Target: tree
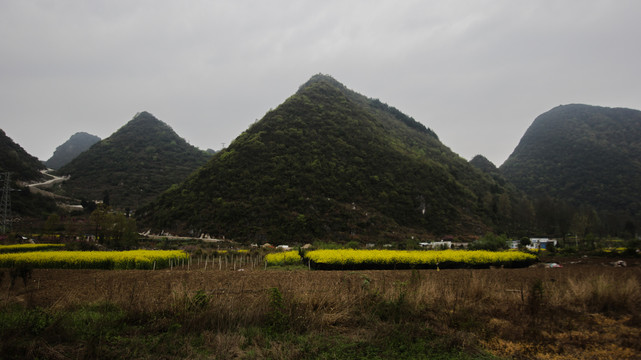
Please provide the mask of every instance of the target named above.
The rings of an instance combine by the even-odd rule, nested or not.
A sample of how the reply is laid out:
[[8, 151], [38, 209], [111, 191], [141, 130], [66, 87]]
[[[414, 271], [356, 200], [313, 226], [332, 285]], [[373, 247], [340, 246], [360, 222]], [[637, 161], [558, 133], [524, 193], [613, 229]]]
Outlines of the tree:
[[109, 207], [104, 204], [99, 204], [95, 210], [91, 213], [90, 217], [90, 221], [93, 223], [95, 231], [94, 234], [97, 241], [102, 243], [104, 239], [104, 227], [106, 223], [106, 219], [108, 215]]
[[104, 204], [108, 206], [110, 205], [110, 195], [108, 190], [104, 190], [103, 195], [103, 204]]
[[570, 228], [572, 232], [583, 239], [586, 235], [589, 223], [589, 218], [587, 214], [580, 212], [574, 214]]
[[123, 214], [114, 212], [110, 207], [100, 204], [96, 210], [90, 215], [90, 219], [93, 223], [95, 227], [95, 233], [97, 241], [113, 248], [124, 248], [128, 247], [136, 240], [137, 236], [135, 220], [128, 218]]
[[492, 233], [488, 233], [476, 241], [475, 241], [470, 244], [469, 247], [470, 250], [483, 250], [496, 251], [506, 249], [508, 248], [506, 235], [496, 235]]
[[624, 237], [627, 239], [634, 239], [636, 236], [636, 227], [632, 221], [626, 221], [625, 225], [624, 226]]
[[46, 232], [53, 233], [57, 231], [62, 229], [61, 224], [60, 217], [57, 213], [53, 213], [48, 216], [44, 226]]
[[519, 242], [520, 247], [523, 248], [528, 247], [526, 246], [531, 245], [531, 240], [527, 237], [522, 237]]
[[592, 234], [594, 230], [598, 227], [599, 222], [599, 218], [594, 210], [590, 208], [586, 207], [580, 207], [574, 214], [570, 227], [571, 231], [581, 238], [583, 242], [587, 242], [584, 245], [594, 249], [595, 245], [594, 236], [588, 237], [588, 234]]
[[96, 204], [94, 201], [89, 201], [83, 198], [81, 198], [81, 205], [86, 213], [91, 213], [95, 210], [96, 210], [97, 205]]

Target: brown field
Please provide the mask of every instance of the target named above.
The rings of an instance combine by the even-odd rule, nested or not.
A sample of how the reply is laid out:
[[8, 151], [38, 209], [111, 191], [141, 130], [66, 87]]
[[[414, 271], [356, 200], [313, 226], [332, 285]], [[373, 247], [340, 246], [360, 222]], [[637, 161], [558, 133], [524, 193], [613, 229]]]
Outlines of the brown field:
[[250, 353], [234, 344], [241, 343], [236, 329], [262, 325], [274, 312], [274, 287], [283, 297], [277, 310], [287, 331], [298, 333], [336, 334], [366, 341], [393, 325], [399, 324], [424, 330], [443, 338], [443, 344], [466, 350], [473, 354], [477, 351], [487, 351], [501, 358], [532, 359], [641, 359], [641, 266], [638, 259], [626, 259], [628, 267], [616, 268], [609, 265], [607, 259], [574, 259], [562, 261], [563, 268], [490, 269], [486, 270], [342, 271], [273, 270], [248, 267], [242, 271], [212, 267], [205, 270], [202, 264], [155, 271], [133, 270], [122, 271], [34, 269], [25, 286], [20, 278], [12, 288], [7, 269], [0, 269], [4, 273], [0, 287], [0, 305], [22, 304], [25, 308], [68, 309], [88, 304], [111, 303], [140, 318], [141, 323], [154, 314], [183, 313], [181, 327], [205, 334], [204, 347], [224, 349], [229, 358], [306, 358], [293, 348], [280, 354], [260, 353], [259, 344]]

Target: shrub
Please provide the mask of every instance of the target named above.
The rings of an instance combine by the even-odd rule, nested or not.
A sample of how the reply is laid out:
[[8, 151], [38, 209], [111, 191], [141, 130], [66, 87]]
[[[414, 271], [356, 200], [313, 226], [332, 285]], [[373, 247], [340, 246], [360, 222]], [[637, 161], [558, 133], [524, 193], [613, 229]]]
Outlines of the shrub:
[[477, 240], [471, 243], [468, 248], [471, 250], [483, 250], [494, 251], [503, 250], [508, 248], [507, 242], [508, 238], [504, 235], [498, 236], [492, 233], [489, 233]]

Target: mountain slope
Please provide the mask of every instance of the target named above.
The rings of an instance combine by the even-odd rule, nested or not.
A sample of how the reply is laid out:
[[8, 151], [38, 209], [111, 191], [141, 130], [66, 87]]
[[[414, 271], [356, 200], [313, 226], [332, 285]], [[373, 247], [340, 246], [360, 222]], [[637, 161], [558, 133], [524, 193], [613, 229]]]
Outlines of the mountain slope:
[[[19, 145], [10, 138], [0, 128], [0, 186], [4, 186], [5, 176], [6, 171], [10, 173], [10, 207], [7, 208], [9, 217], [12, 218], [10, 228], [17, 229], [22, 229], [23, 224], [19, 221], [35, 217], [45, 217], [50, 213], [56, 210], [56, 205], [53, 199], [47, 198], [30, 192], [28, 188], [21, 183], [30, 183], [44, 180], [45, 176], [40, 172], [46, 168], [37, 158], [29, 154]], [[27, 231], [33, 231], [30, 227]]]
[[245, 240], [300, 240], [308, 238], [343, 239], [356, 236], [386, 238], [416, 235], [455, 233], [468, 234], [485, 231], [491, 225], [484, 213], [481, 198], [492, 191], [493, 180], [474, 168], [443, 145], [432, 131], [394, 108], [351, 91], [329, 76], [317, 75], [300, 87], [299, 91], [234, 140], [230, 146], [216, 154], [210, 162], [181, 185], [172, 189], [137, 214], [139, 221], [158, 229], [170, 229], [197, 234], [202, 232]]
[[626, 212], [635, 216], [641, 215], [641, 156], [641, 111], [621, 108], [609, 108], [576, 104], [557, 107], [537, 117], [529, 128], [512, 154], [500, 168], [505, 177], [522, 190], [535, 197], [547, 195], [559, 198], [577, 205], [589, 205], [601, 211]]
[[42, 179], [43, 177], [40, 171], [45, 169], [45, 166], [35, 157], [29, 154], [19, 145], [6, 135], [4, 131], [0, 128], [0, 173], [11, 172], [11, 177], [15, 182], [16, 180], [28, 182]]
[[470, 164], [475, 167], [484, 172], [484, 173], [493, 174], [498, 174], [499, 172], [498, 168], [489, 160], [483, 156], [481, 155], [477, 155], [472, 159], [470, 160]]
[[73, 135], [64, 143], [56, 148], [52, 157], [45, 162], [45, 164], [48, 168], [57, 169], [67, 164], [81, 153], [88, 149], [94, 144], [101, 140], [99, 137], [83, 132], [78, 132]]
[[101, 200], [108, 197], [111, 205], [123, 208], [128, 207], [135, 208], [154, 198], [173, 184], [181, 182], [193, 171], [207, 162], [211, 156], [189, 144], [175, 133], [168, 125], [146, 112], [142, 112], [109, 137], [97, 143], [56, 172], [61, 175], [71, 175], [70, 179], [63, 184], [63, 190], [72, 197]]

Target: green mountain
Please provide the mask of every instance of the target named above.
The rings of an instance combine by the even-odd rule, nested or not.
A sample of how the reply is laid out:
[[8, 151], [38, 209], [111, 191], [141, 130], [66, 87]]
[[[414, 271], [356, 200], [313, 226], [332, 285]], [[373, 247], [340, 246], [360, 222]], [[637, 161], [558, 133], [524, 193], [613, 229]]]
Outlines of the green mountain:
[[48, 168], [57, 169], [67, 164], [81, 153], [88, 149], [94, 144], [102, 140], [98, 137], [84, 132], [78, 132], [70, 137], [65, 143], [57, 147], [52, 157], [45, 162], [45, 164]]
[[[35, 157], [29, 154], [19, 145], [10, 138], [0, 128], [0, 186], [4, 186], [5, 176], [6, 171], [10, 173], [10, 179], [9, 186], [11, 190], [9, 193], [9, 198], [7, 211], [10, 219], [9, 229], [22, 229], [23, 224], [30, 224], [26, 218], [43, 217], [56, 210], [56, 204], [52, 199], [36, 194], [32, 194], [28, 188], [20, 183], [30, 183], [44, 180], [45, 176], [40, 171], [45, 170], [45, 166]], [[27, 220], [22, 223], [21, 220]], [[2, 228], [0, 225], [0, 232]]]
[[181, 182], [191, 173], [210, 159], [209, 155], [189, 144], [175, 133], [172, 128], [149, 113], [143, 111], [109, 137], [97, 143], [56, 172], [60, 175], [70, 175], [70, 179], [63, 184], [63, 190], [67, 195], [77, 198], [100, 200], [108, 200], [112, 206], [136, 208], [149, 201], [174, 184]]
[[6, 135], [4, 131], [0, 128], [0, 173], [11, 172], [11, 178], [14, 180], [29, 182], [39, 180], [43, 178], [43, 176], [40, 171], [45, 169], [45, 166], [35, 157], [29, 154], [19, 145]]
[[451, 234], [469, 235], [482, 233], [493, 226], [490, 203], [505, 190], [441, 143], [432, 131], [395, 108], [353, 92], [329, 76], [316, 75], [299, 88], [298, 92], [249, 128], [182, 184], [174, 187], [137, 213], [138, 222], [153, 228], [193, 234], [205, 233], [246, 241], [301, 241], [309, 239], [381, 239], [385, 241], [420, 236]]
[[506, 178], [531, 196], [538, 198], [545, 196], [561, 199], [576, 206], [589, 206], [599, 211], [624, 213], [637, 217], [641, 214], [641, 145], [641, 111], [621, 108], [611, 108], [575, 104], [557, 107], [537, 117], [529, 128], [512, 154], [500, 168]]
[[470, 164], [485, 173], [493, 175], [498, 174], [500, 173], [498, 168], [489, 160], [485, 157], [481, 155], [477, 155], [472, 159], [470, 160]]

